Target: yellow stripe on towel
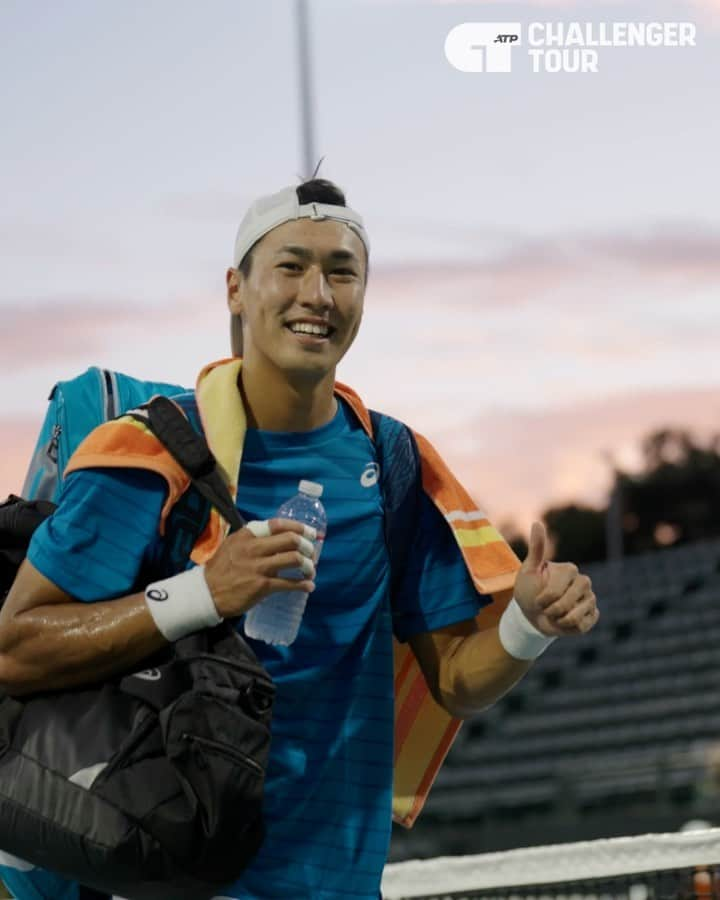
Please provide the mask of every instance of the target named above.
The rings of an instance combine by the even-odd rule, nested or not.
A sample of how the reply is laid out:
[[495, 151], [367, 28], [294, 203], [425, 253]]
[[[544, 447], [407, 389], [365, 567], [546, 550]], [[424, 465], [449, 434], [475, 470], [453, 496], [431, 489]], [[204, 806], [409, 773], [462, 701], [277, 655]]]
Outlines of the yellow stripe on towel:
[[490, 525], [474, 529], [460, 528], [455, 528], [454, 531], [457, 541], [461, 547], [469, 547], [482, 546], [496, 542], [502, 542], [503, 538], [494, 527]]

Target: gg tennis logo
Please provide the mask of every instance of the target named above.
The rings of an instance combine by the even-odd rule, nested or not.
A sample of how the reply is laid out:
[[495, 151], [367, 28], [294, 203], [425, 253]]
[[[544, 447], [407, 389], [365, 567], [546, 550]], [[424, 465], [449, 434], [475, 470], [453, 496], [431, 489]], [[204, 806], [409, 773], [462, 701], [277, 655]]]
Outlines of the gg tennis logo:
[[[629, 22], [595, 23], [531, 22], [527, 28], [527, 55], [531, 61], [533, 73], [598, 73], [601, 48], [687, 47], [696, 45], [696, 26], [689, 22]], [[513, 58], [517, 48], [522, 45], [522, 25], [517, 22], [468, 22], [453, 27], [446, 37], [444, 50], [448, 62], [458, 71], [472, 73], [507, 73], [512, 71]]]

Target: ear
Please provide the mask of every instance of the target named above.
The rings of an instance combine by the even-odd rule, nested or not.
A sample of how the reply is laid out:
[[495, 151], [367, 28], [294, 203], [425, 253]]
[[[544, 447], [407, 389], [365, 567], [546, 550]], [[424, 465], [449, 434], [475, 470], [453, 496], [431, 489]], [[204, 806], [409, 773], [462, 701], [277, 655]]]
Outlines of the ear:
[[227, 304], [231, 313], [236, 316], [240, 316], [243, 310], [242, 301], [242, 288], [243, 276], [237, 269], [229, 268], [226, 274], [227, 296]]

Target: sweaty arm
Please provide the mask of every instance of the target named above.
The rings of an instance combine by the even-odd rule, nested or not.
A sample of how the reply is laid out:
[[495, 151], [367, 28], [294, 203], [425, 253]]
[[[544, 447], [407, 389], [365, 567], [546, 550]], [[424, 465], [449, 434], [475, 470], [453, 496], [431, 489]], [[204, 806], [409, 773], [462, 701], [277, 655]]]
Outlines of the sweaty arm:
[[481, 631], [474, 620], [467, 620], [456, 624], [412, 636], [409, 641], [434, 699], [453, 716], [465, 718], [478, 713], [493, 704], [524, 676], [533, 661], [516, 659], [507, 653], [499, 639], [497, 627]]
[[515, 576], [514, 597], [504, 610], [496, 629], [479, 632], [471, 621], [425, 633], [418, 629], [410, 637], [412, 647], [436, 700], [453, 714], [464, 717], [481, 710], [507, 691], [529, 667], [530, 661], [535, 659], [558, 637], [584, 634], [593, 628], [600, 616], [590, 577], [580, 574], [575, 564], [551, 562], [547, 557], [546, 532], [541, 522], [532, 526], [528, 555]]
[[[56, 513], [39, 527], [0, 614], [0, 691], [17, 695], [90, 683], [129, 669], [167, 644], [167, 639], [137, 582], [148, 563], [147, 553], [156, 538], [164, 494], [163, 481], [151, 473], [126, 470], [74, 472], [68, 479]], [[195, 600], [198, 588], [206, 597], [218, 619], [239, 616], [273, 590], [314, 590], [313, 543], [302, 535], [302, 524], [273, 519], [259, 537], [245, 527], [229, 537], [203, 568], [179, 574], [162, 582], [169, 596], [163, 608], [179, 600], [180, 617]], [[292, 581], [278, 577], [279, 570], [300, 567], [307, 574], [304, 581]], [[188, 597], [188, 576], [194, 579]], [[197, 629], [198, 625], [185, 629], [185, 634]]]
[[510, 655], [499, 640], [497, 627], [481, 631], [474, 620], [481, 607], [491, 602], [491, 598], [477, 593], [451, 529], [427, 496], [423, 496], [418, 526], [401, 589], [393, 600], [393, 627], [397, 638], [410, 644], [434, 699], [452, 715], [465, 718], [489, 706], [512, 687], [529, 669], [530, 663]]
[[58, 689], [99, 680], [127, 669], [163, 647], [167, 642], [157, 628], [146, 604], [143, 592], [108, 601], [88, 603], [79, 602], [47, 578], [26, 559], [0, 613], [0, 690], [11, 695], [20, 695], [37, 691]]

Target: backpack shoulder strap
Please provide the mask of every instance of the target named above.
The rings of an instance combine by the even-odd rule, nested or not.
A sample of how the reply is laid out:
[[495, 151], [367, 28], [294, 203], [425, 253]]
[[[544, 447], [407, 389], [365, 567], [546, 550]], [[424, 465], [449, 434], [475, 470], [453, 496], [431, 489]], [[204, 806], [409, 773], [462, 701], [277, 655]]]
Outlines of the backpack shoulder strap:
[[229, 523], [231, 532], [237, 530], [245, 524], [237, 509], [214, 458], [201, 431], [201, 426], [192, 392], [170, 400], [163, 396], [156, 396], [139, 408], [127, 414], [141, 422], [152, 432], [190, 479], [191, 487], [180, 495], [169, 513], [160, 552], [153, 565], [153, 577], [169, 577], [183, 570], [198, 540], [208, 524], [212, 506]]
[[374, 410], [369, 411], [380, 469], [380, 481], [385, 507], [385, 533], [391, 565], [391, 597], [399, 590], [405, 571], [414, 533], [414, 526], [419, 519], [422, 485], [420, 455], [414, 436], [408, 427], [398, 420]]
[[195, 430], [181, 408], [167, 397], [158, 395], [138, 409], [128, 414], [147, 425], [189, 477], [197, 490], [229, 523], [232, 531], [242, 528], [245, 524], [218, 469], [216, 461], [204, 437]]

